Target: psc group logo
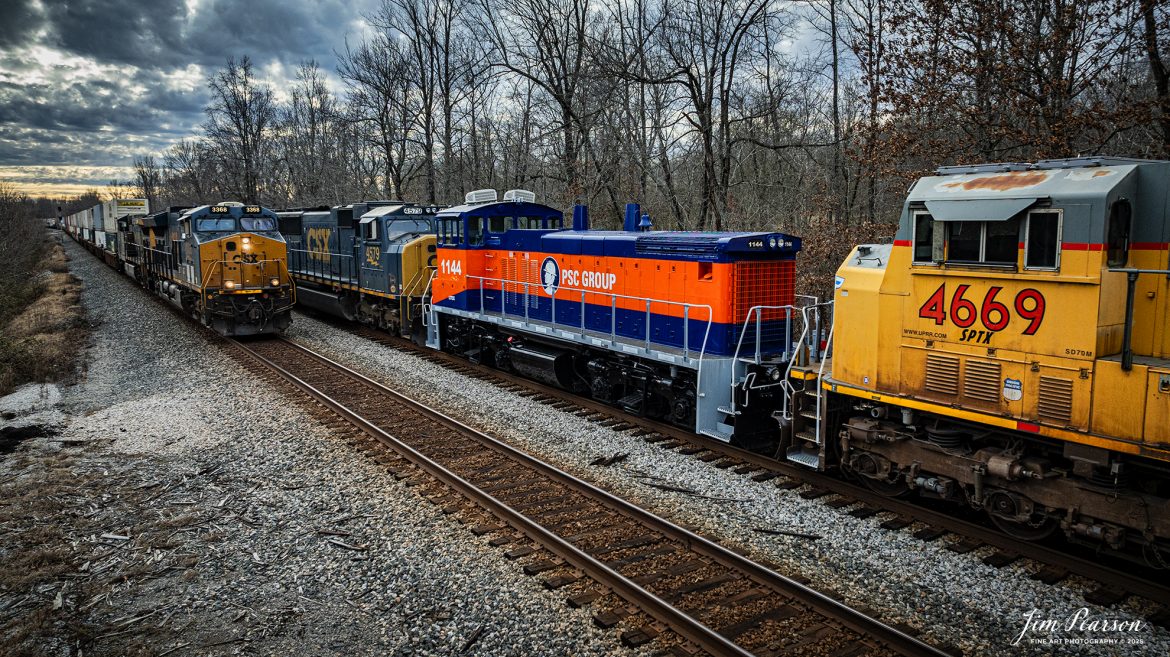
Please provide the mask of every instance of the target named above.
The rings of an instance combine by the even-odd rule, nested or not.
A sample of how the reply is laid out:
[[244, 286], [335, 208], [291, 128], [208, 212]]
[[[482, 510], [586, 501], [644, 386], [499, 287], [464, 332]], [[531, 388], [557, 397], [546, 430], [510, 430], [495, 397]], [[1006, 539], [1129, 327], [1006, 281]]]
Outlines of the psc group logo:
[[542, 288], [548, 295], [552, 296], [559, 287], [561, 274], [559, 265], [555, 259], [551, 256], [546, 258], [542, 261], [540, 279]]

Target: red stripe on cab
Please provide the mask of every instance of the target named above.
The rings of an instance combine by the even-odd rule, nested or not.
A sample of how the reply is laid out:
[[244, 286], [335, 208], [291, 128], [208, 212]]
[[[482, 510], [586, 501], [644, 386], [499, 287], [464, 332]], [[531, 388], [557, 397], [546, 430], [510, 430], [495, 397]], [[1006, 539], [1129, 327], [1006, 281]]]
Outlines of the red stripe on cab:
[[909, 240], [895, 240], [894, 242], [894, 246], [911, 246], [911, 241]]
[[1067, 242], [1063, 243], [1063, 250], [1082, 251], [1102, 251], [1104, 247], [1104, 244], [1098, 243], [1076, 243]]
[[1017, 429], [1022, 431], [1026, 431], [1034, 433], [1038, 433], [1040, 429], [1039, 425], [1031, 423], [1021, 422], [1017, 421]]

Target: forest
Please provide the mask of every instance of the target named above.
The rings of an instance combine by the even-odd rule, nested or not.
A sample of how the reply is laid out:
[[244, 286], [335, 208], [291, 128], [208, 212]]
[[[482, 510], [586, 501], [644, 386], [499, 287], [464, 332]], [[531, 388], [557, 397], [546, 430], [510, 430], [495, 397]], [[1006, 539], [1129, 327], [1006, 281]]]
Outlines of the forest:
[[588, 203], [597, 226], [616, 226], [624, 203], [639, 201], [662, 230], [782, 229], [804, 237], [811, 256], [837, 256], [842, 244], [889, 236], [908, 183], [941, 165], [1043, 159], [1096, 154], [1149, 158], [1170, 158], [1170, 3], [1165, 0], [615, 0], [386, 0], [367, 20], [374, 29], [372, 39], [340, 47], [337, 71], [303, 61], [291, 86], [279, 88], [260, 78], [251, 58], [231, 59], [206, 79], [211, 99], [200, 131], [162, 153], [144, 153], [134, 160], [135, 178], [69, 201], [67, 210], [88, 205], [100, 194], [146, 196], [154, 207], [238, 200], [278, 207], [312, 207], [377, 197], [455, 205], [473, 188], [529, 189], [550, 206]]

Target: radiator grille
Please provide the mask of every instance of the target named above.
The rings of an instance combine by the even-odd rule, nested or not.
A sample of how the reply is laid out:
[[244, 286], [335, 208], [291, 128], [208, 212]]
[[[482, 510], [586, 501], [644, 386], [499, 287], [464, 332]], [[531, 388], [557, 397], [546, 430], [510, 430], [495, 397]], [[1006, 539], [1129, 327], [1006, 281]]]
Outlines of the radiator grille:
[[[780, 261], [738, 262], [735, 266], [735, 297], [734, 301], [736, 322], [741, 323], [746, 319], [751, 308], [757, 306], [789, 306], [794, 303], [795, 273], [795, 260]], [[762, 310], [762, 322], [785, 319], [785, 311], [778, 309]]]
[[1073, 388], [1073, 384], [1071, 380], [1053, 377], [1041, 376], [1039, 385], [1038, 412], [1039, 416], [1046, 419], [1066, 422], [1071, 421]]
[[758, 306], [790, 306], [794, 303], [795, 265], [794, 260], [778, 261], [739, 262], [735, 264], [733, 285], [734, 297], [732, 302], [737, 326], [733, 338], [741, 344], [752, 346], [758, 344], [761, 353], [786, 353], [794, 336], [789, 335], [788, 309], [768, 308], [751, 315], [751, 322], [745, 325], [752, 308]]
[[968, 398], [994, 403], [999, 403], [1001, 392], [1000, 374], [1001, 368], [1000, 363], [967, 360], [965, 366], [963, 385], [964, 395]]
[[946, 395], [957, 396], [959, 383], [959, 358], [955, 357], [936, 354], [927, 354], [926, 363], [925, 390]]

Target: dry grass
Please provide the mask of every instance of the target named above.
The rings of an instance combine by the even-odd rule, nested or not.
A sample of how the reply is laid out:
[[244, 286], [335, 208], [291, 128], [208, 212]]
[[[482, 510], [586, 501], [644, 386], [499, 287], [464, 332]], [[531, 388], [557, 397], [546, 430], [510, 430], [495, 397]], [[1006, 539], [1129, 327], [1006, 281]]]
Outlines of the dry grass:
[[67, 257], [61, 245], [53, 241], [40, 265], [43, 275], [29, 285], [29, 293], [21, 295], [20, 308], [8, 308], [11, 319], [0, 329], [0, 395], [6, 394], [22, 384], [33, 381], [42, 382], [62, 379], [72, 371], [75, 358], [85, 338], [83, 311], [80, 301], [81, 284], [68, 270]]

